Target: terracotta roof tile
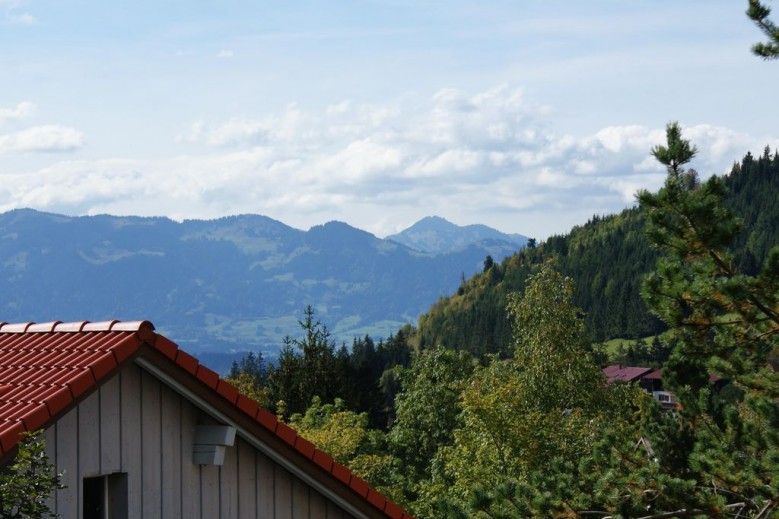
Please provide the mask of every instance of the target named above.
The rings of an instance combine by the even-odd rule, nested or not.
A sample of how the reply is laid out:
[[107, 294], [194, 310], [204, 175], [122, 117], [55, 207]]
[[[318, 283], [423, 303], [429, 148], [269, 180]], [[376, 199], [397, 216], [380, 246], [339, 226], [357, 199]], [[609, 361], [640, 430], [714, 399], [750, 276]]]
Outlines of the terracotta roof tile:
[[91, 372], [88, 368], [79, 370], [72, 380], [67, 384], [70, 389], [74, 399], [79, 397], [82, 394], [94, 386], [95, 380]]
[[81, 330], [87, 332], [92, 331], [103, 332], [110, 331], [112, 326], [120, 321], [113, 320], [112, 321], [92, 322], [87, 322]]
[[313, 459], [316, 449], [313, 443], [298, 435], [294, 446], [296, 450], [297, 450], [306, 457], [310, 459]]
[[45, 401], [46, 405], [48, 406], [50, 415], [54, 416], [68, 406], [73, 401], [72, 396], [68, 388], [64, 387], [56, 388], [56, 392], [50, 395]]
[[178, 346], [174, 343], [166, 338], [161, 336], [160, 335], [155, 343], [155, 347], [161, 352], [169, 358], [174, 361], [176, 360], [176, 354], [178, 350]]
[[20, 418], [23, 423], [26, 430], [29, 431], [33, 431], [38, 429], [46, 423], [50, 417], [47, 406], [43, 403], [40, 404], [28, 406], [28, 411], [22, 416]]
[[603, 372], [609, 383], [617, 381], [631, 382], [654, 370], [652, 368], [640, 367], [622, 366], [612, 365], [603, 369]]
[[218, 374], [203, 365], [199, 365], [196, 375], [198, 379], [199, 379], [209, 387], [213, 389], [216, 389], [219, 379]]
[[182, 350], [179, 350], [176, 356], [176, 360], [177, 364], [193, 375], [196, 375], [197, 372], [198, 362], [195, 358]]
[[390, 501], [387, 501], [386, 505], [384, 510], [387, 515], [393, 519], [402, 519], [403, 515], [403, 511], [400, 506]]
[[7, 324], [3, 325], [0, 329], [0, 333], [23, 333], [34, 323], [29, 322], [25, 323], [21, 323]]
[[275, 415], [264, 409], [260, 408], [257, 413], [256, 420], [262, 425], [270, 431], [275, 433], [279, 422]]
[[381, 510], [384, 510], [385, 505], [387, 501], [386, 497], [382, 494], [378, 492], [371, 488], [369, 488], [368, 491], [367, 498], [370, 503]]
[[399, 507], [319, 449], [254, 401], [238, 393], [235, 386], [219, 378], [218, 374], [199, 363], [194, 357], [179, 349], [175, 343], [155, 333], [153, 324], [147, 321], [122, 322], [113, 321], [93, 322], [0, 323], [0, 457], [14, 449], [22, 433], [44, 427], [78, 399], [99, 385], [140, 350], [143, 343], [156, 350], [206, 386], [310, 461], [314, 469], [326, 472], [384, 515], [394, 519], [413, 519]]
[[363, 497], [367, 497], [370, 487], [367, 482], [357, 476], [353, 475], [352, 476], [349, 484], [351, 488]]
[[82, 331], [83, 327], [89, 322], [87, 321], [80, 321], [82, 322], [77, 322], [61, 323], [57, 324], [54, 329], [55, 332], [78, 332]]
[[327, 454], [319, 450], [316, 450], [313, 456], [313, 461], [323, 469], [327, 472], [331, 472], [333, 468], [334, 460]]
[[296, 431], [284, 423], [280, 421], [277, 426], [275, 434], [291, 446], [295, 447], [294, 446], [297, 435]]
[[348, 470], [348, 469], [342, 465], [334, 461], [331, 472], [334, 476], [348, 486], [353, 474]]
[[251, 399], [243, 395], [239, 395], [236, 402], [236, 406], [251, 417], [256, 418], [257, 413], [259, 409], [259, 405]]
[[90, 367], [96, 380], [100, 380], [104, 376], [111, 372], [118, 365], [112, 352], [108, 352], [106, 353], [102, 353], [96, 361], [90, 365]]
[[224, 380], [220, 379], [217, 386], [217, 392], [232, 404], [236, 404], [238, 397], [239, 393], [235, 386]]
[[15, 447], [19, 440], [21, 434], [25, 432], [23, 424], [20, 420], [9, 424], [4, 424], [0, 430], [0, 449], [1, 447], [5, 453]]
[[129, 337], [114, 347], [112, 352], [118, 365], [123, 362], [133, 354], [137, 350], [138, 346], [132, 338]]
[[41, 332], [50, 332], [54, 330], [55, 326], [61, 322], [59, 320], [54, 322], [42, 323], [36, 323], [31, 325], [27, 328], [26, 332], [30, 333]]

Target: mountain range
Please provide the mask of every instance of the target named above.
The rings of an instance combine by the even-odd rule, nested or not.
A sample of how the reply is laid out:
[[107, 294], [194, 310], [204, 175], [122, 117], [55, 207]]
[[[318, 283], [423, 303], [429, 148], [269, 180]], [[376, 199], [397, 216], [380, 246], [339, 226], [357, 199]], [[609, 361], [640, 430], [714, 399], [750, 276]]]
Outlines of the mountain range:
[[483, 226], [458, 227], [440, 218], [428, 218], [385, 240], [341, 222], [331, 222], [302, 231], [261, 215], [242, 215], [210, 220], [186, 220], [180, 223], [163, 217], [67, 216], [20, 208], [0, 215], [0, 320], [8, 322], [61, 320], [148, 319], [185, 348], [197, 352], [260, 350], [272, 357], [287, 334], [295, 337], [303, 310], [309, 303], [338, 340], [351, 342], [352, 337], [367, 334], [384, 338], [415, 319], [440, 297], [453, 292], [468, 277], [481, 270], [488, 254], [498, 261], [523, 247], [525, 237], [503, 234]]

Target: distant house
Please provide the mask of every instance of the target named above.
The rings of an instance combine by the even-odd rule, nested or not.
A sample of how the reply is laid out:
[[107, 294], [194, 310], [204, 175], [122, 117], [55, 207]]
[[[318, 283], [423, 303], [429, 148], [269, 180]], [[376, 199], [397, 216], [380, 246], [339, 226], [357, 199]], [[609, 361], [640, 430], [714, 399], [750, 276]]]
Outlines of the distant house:
[[411, 518], [399, 506], [392, 502], [249, 399], [162, 335], [155, 333], [151, 322], [99, 322], [0, 324], [0, 467], [13, 458], [20, 433], [44, 428], [48, 454], [57, 471], [64, 471], [64, 488], [51, 497], [50, 507], [64, 518], [184, 518], [188, 519], [239, 518]]
[[638, 384], [641, 389], [652, 395], [654, 399], [658, 401], [663, 408], [672, 409], [676, 407], [676, 403], [671, 392], [665, 391], [662, 384], [662, 369], [656, 369], [644, 367], [639, 367], [615, 365], [610, 365], [603, 369], [603, 373], [607, 380], [607, 383], [619, 382], [633, 382]]

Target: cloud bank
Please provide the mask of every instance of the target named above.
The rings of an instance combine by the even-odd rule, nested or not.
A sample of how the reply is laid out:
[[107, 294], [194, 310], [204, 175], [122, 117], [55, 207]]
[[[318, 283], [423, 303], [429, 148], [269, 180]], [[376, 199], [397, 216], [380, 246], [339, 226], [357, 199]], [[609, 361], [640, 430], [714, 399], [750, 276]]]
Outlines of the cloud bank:
[[[631, 203], [638, 188], [657, 189], [666, 173], [649, 155], [651, 147], [664, 141], [664, 129], [633, 125], [601, 128], [589, 135], [576, 136], [554, 131], [552, 109], [528, 101], [521, 90], [504, 85], [473, 94], [445, 88], [430, 96], [406, 95], [382, 104], [358, 104], [348, 99], [313, 111], [291, 104], [276, 113], [194, 122], [171, 145], [187, 152], [161, 159], [116, 158], [58, 161], [44, 168], [26, 172], [0, 171], [5, 180], [0, 188], [0, 210], [25, 206], [74, 214], [98, 213], [164, 215], [176, 218], [205, 218], [247, 212], [264, 214], [302, 228], [335, 218], [382, 235], [394, 232], [426, 215], [439, 214], [459, 223], [484, 223], [506, 230], [541, 237], [565, 231], [593, 214], [617, 211]], [[725, 172], [748, 151], [761, 152], [764, 146], [778, 147], [779, 138], [741, 134], [716, 125], [684, 122], [685, 134], [700, 148], [694, 166], [702, 176]], [[40, 125], [0, 136], [0, 151], [68, 151], [84, 146], [84, 135], [72, 128]], [[29, 108], [20, 106], [0, 112], [0, 120], [18, 118]]]

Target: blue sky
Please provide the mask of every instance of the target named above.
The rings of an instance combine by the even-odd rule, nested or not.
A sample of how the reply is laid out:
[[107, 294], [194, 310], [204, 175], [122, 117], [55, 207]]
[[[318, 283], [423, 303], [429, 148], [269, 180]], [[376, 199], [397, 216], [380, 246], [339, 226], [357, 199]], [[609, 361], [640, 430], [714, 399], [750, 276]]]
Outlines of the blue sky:
[[631, 204], [637, 188], [658, 188], [665, 174], [648, 156], [651, 146], [662, 141], [664, 124], [678, 119], [701, 151], [694, 165], [703, 176], [724, 172], [747, 151], [779, 146], [775, 104], [779, 64], [758, 60], [748, 50], [761, 35], [745, 16], [746, 0], [541, 1], [381, 0], [341, 1], [136, 1], [0, 0], [0, 211], [22, 206], [69, 214], [131, 214], [203, 219], [238, 213], [260, 213], [303, 229], [335, 218], [382, 236], [399, 230], [427, 215], [436, 214], [460, 224], [479, 223], [540, 238], [566, 231], [594, 214], [611, 213]]

